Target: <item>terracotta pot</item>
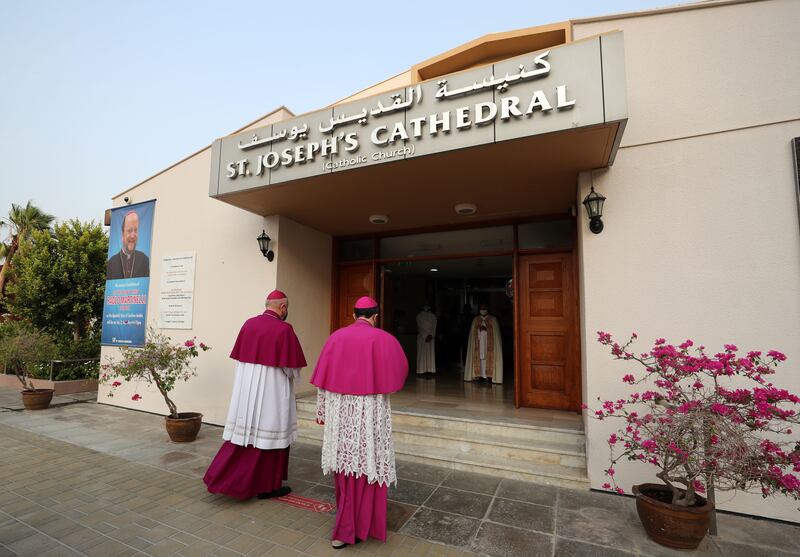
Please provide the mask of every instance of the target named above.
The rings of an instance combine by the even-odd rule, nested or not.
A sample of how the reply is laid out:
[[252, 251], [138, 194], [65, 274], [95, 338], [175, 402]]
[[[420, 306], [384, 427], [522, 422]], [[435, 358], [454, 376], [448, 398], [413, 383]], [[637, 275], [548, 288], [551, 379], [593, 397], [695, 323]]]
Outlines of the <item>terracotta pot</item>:
[[170, 439], [174, 442], [191, 442], [195, 440], [201, 427], [202, 419], [203, 415], [199, 413], [178, 413], [179, 418], [173, 418], [169, 416], [165, 416], [166, 424], [166, 429]]
[[53, 397], [54, 391], [53, 389], [36, 389], [32, 390], [25, 390], [21, 391], [23, 404], [27, 410], [38, 410], [47, 409], [49, 406]]
[[671, 503], [672, 491], [666, 485], [658, 484], [643, 484], [633, 487], [633, 492], [636, 496], [636, 506], [639, 517], [649, 537], [659, 544], [669, 547], [683, 549], [696, 549], [708, 531], [711, 515], [714, 509], [714, 505], [698, 495], [696, 505], [692, 507], [682, 507]]

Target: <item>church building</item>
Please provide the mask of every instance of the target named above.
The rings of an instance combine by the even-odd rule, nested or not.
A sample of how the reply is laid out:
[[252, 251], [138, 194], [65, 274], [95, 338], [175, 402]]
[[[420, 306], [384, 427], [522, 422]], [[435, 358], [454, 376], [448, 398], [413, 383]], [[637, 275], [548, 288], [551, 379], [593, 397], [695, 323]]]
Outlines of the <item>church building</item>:
[[[175, 388], [174, 399], [181, 411], [201, 412], [208, 424], [224, 424], [234, 368], [228, 356], [242, 322], [263, 310], [265, 295], [276, 287], [290, 296], [290, 317], [309, 362], [296, 386], [301, 441], [319, 444], [321, 432], [314, 424], [314, 390], [307, 380], [330, 332], [351, 323], [354, 301], [365, 294], [381, 302], [380, 326], [400, 339], [411, 367], [406, 387], [392, 398], [398, 458], [453, 468], [581, 489], [603, 489], [611, 424], [586, 418], [580, 405], [626, 395], [622, 376], [630, 370], [596, 341], [601, 329], [623, 338], [636, 331], [643, 352], [660, 336], [678, 344], [689, 337], [715, 351], [730, 342], [748, 350], [780, 349], [790, 358], [775, 382], [796, 392], [800, 386], [800, 260], [798, 153], [800, 149], [800, 3], [795, 0], [713, 0], [653, 10], [574, 20], [485, 35], [432, 58], [414, 63], [405, 71], [312, 113], [296, 114], [284, 105], [220, 138], [197, 138], [208, 146], [113, 197], [113, 208], [153, 201], [146, 322], [177, 339], [196, 337], [214, 348], [198, 359], [197, 376]], [[717, 494], [721, 509], [797, 521], [796, 502], [752, 494]], [[141, 385], [142, 400], [131, 401], [134, 386], [125, 384], [112, 399], [101, 385], [99, 402], [163, 414], [161, 398]], [[194, 281], [170, 317], [167, 279], [177, 257], [191, 258]], [[619, 475], [632, 483], [654, 479], [647, 465], [620, 464]], [[116, 346], [103, 346], [102, 359], [116, 354]]]

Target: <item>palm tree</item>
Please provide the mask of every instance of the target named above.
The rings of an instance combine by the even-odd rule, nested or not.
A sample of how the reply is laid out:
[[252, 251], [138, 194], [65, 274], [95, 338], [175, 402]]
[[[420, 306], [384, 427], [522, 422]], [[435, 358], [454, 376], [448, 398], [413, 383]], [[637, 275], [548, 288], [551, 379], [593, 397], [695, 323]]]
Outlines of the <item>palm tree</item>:
[[29, 200], [25, 206], [13, 204], [7, 218], [0, 220], [0, 228], [8, 228], [10, 241], [0, 249], [0, 257], [4, 256], [5, 260], [0, 271], [0, 299], [4, 295], [6, 283], [12, 260], [18, 249], [21, 241], [27, 239], [34, 230], [47, 230], [55, 217], [42, 211]]

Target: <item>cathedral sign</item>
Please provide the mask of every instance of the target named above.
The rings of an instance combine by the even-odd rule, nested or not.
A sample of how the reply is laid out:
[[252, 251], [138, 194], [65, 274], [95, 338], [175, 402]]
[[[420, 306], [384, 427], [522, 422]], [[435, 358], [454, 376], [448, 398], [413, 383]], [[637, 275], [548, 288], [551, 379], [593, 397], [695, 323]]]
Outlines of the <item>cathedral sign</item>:
[[625, 120], [627, 116], [622, 33], [616, 32], [518, 57], [413, 85], [391, 92], [343, 104], [217, 140], [213, 144], [210, 195], [218, 196], [319, 175], [518, 138]]

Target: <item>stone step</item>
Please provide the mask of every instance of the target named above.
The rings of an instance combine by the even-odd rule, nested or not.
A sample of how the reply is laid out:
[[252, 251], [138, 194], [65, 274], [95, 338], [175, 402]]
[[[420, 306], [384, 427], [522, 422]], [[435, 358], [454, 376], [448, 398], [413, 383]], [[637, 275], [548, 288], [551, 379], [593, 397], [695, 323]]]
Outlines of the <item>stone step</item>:
[[[393, 427], [419, 428], [454, 433], [461, 437], [473, 436], [501, 438], [510, 440], [515, 439], [527, 442], [534, 440], [538, 441], [568, 444], [582, 451], [585, 444], [583, 429], [570, 429], [530, 423], [520, 423], [507, 421], [467, 418], [445, 415], [438, 415], [404, 411], [392, 409]], [[306, 413], [316, 416], [316, 398], [303, 398], [297, 400], [298, 413]]]
[[[462, 453], [472, 453], [500, 459], [512, 459], [550, 465], [557, 465], [579, 469], [584, 469], [586, 462], [584, 447], [568, 442], [546, 441], [534, 439], [521, 439], [477, 434], [417, 426], [410, 426], [393, 421], [393, 435], [396, 443], [445, 449]], [[297, 417], [300, 428], [312, 429], [318, 427], [313, 416], [301, 411]]]
[[[509, 424], [448, 416], [422, 415], [405, 411], [393, 411], [393, 430], [397, 457], [407, 461], [424, 463], [446, 468], [480, 473], [550, 485], [582, 489], [588, 488], [583, 431], [524, 424]], [[317, 424], [315, 402], [298, 400], [298, 414], [299, 436], [304, 441], [321, 445], [323, 428]]]
[[[451, 448], [426, 446], [414, 443], [395, 442], [395, 451], [397, 458], [406, 461], [422, 463], [455, 470], [479, 473], [543, 484], [584, 490], [589, 488], [585, 468], [570, 467], [509, 458], [501, 458], [474, 453], [465, 453]], [[299, 436], [302, 441], [320, 446], [322, 442], [322, 427], [315, 424], [313, 429], [304, 424], [300, 426]]]

